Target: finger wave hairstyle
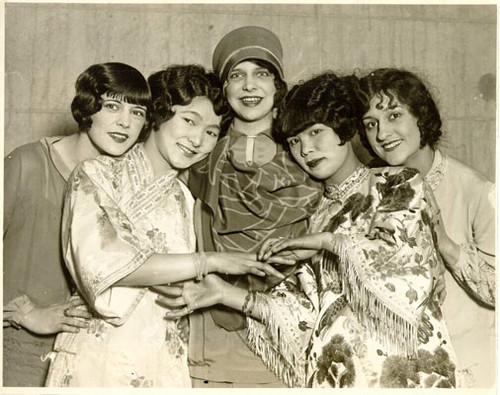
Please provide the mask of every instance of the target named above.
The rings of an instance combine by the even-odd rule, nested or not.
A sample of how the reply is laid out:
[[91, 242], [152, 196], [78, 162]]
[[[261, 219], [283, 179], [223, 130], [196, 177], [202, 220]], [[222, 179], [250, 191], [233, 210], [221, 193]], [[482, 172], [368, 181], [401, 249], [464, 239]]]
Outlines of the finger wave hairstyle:
[[229, 108], [223, 94], [222, 85], [219, 79], [214, 73], [206, 71], [202, 66], [196, 65], [172, 65], [165, 69], [152, 74], [148, 79], [152, 95], [152, 101], [151, 124], [153, 130], [158, 130], [162, 124], [170, 119], [175, 115], [171, 108], [175, 105], [179, 105], [184, 106], [189, 105], [195, 97], [206, 96], [213, 104], [215, 114], [220, 115], [224, 118], [228, 116], [229, 112]]
[[273, 127], [273, 137], [286, 148], [288, 148], [287, 139], [297, 135], [314, 124], [323, 124], [331, 128], [339, 137], [342, 145], [349, 141], [363, 128], [363, 124], [358, 115], [361, 108], [361, 103], [356, 94], [357, 90], [358, 79], [354, 75], [350, 76], [340, 77], [331, 72], [326, 72], [293, 87], [282, 102], [278, 110], [278, 115]]
[[[442, 123], [437, 106], [429, 91], [421, 79], [413, 73], [402, 69], [388, 68], [382, 68], [373, 71], [364, 77], [360, 79], [360, 97], [363, 103], [363, 107], [359, 117], [363, 118], [364, 114], [370, 110], [370, 101], [376, 96], [380, 96], [380, 103], [377, 104], [377, 108], [381, 108], [384, 94], [390, 99], [389, 106], [396, 106], [396, 102], [406, 105], [411, 114], [417, 119], [417, 123], [420, 133], [420, 148], [428, 145], [434, 150], [442, 134]], [[376, 156], [367, 139], [364, 127], [360, 134], [360, 139], [362, 143], [370, 152], [374, 156]]]
[[151, 94], [145, 77], [135, 68], [126, 64], [117, 62], [108, 62], [110, 63], [95, 64], [86, 69], [78, 78], [75, 84], [76, 94], [71, 104], [71, 110], [74, 118], [79, 126], [79, 130], [86, 132], [91, 128], [92, 124], [91, 116], [101, 110], [102, 106], [102, 95], [106, 94], [112, 97], [118, 98], [128, 103], [144, 106], [147, 110], [146, 123], [138, 140], [142, 140], [148, 129], [148, 117], [151, 107]]

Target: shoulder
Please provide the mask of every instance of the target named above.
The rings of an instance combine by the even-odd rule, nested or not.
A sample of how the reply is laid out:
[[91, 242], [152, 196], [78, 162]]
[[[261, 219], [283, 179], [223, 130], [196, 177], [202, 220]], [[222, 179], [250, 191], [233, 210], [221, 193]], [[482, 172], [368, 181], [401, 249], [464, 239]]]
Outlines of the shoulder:
[[8, 179], [12, 177], [19, 177], [26, 181], [26, 178], [35, 179], [35, 182], [39, 181], [45, 178], [46, 169], [50, 160], [48, 151], [46, 146], [39, 141], [20, 146], [15, 149], [4, 158], [4, 163], [5, 179]]
[[422, 183], [422, 178], [420, 174], [416, 169], [407, 167], [397, 166], [387, 166], [385, 167], [370, 168], [370, 176], [380, 182], [388, 183], [392, 185], [395, 185], [408, 182], [413, 183]]
[[449, 155], [443, 153], [443, 156], [447, 162], [446, 177], [456, 180], [459, 184], [467, 186], [469, 188], [473, 186], [484, 186], [490, 184], [492, 185], [493, 183], [487, 179], [487, 177], [477, 170], [473, 168], [453, 157]]
[[374, 168], [370, 169], [371, 183], [372, 192], [375, 192], [380, 200], [380, 205], [384, 206], [384, 210], [393, 211], [406, 209], [410, 207], [418, 206], [420, 201], [425, 194], [424, 183], [422, 178], [417, 170], [413, 168], [401, 167], [384, 167], [382, 168]]
[[6, 162], [11, 161], [22, 161], [27, 164], [34, 163], [36, 164], [43, 160], [47, 159], [48, 153], [46, 147], [39, 141], [20, 146], [15, 149], [6, 156], [5, 159]]
[[112, 175], [122, 171], [126, 163], [126, 159], [130, 154], [130, 150], [129, 153], [119, 157], [113, 157], [102, 155], [84, 161], [76, 166], [70, 178], [70, 182], [74, 182], [75, 179], [87, 178], [95, 181], [102, 185], [112, 181]]

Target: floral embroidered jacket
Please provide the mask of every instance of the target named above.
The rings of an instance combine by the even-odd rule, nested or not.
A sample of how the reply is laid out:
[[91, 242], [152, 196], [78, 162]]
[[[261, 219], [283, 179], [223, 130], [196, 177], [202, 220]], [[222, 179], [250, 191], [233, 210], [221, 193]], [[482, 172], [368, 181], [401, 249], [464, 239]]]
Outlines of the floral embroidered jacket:
[[142, 144], [138, 144], [121, 158], [100, 157], [85, 162], [76, 168], [70, 179], [64, 205], [62, 235], [64, 259], [79, 291], [95, 313], [89, 328], [76, 334], [62, 333], [57, 337], [46, 386], [191, 387], [187, 363], [187, 345], [181, 340], [175, 322], [164, 320], [165, 309], [155, 303], [156, 294], [143, 287], [126, 287], [113, 285], [142, 265], [153, 253], [189, 253], [194, 251], [195, 241], [193, 222], [193, 199], [187, 188], [177, 179], [177, 172], [173, 171], [154, 179], [152, 167], [145, 154]]
[[429, 192], [416, 170], [399, 168], [366, 169], [363, 165], [336, 190], [327, 190], [318, 210], [311, 220], [310, 233], [331, 232], [331, 248], [320, 253], [309, 263], [302, 266], [294, 276], [284, 281], [282, 289], [268, 295], [258, 294], [258, 301], [264, 305], [264, 324], [248, 319], [248, 339], [251, 346], [275, 372], [291, 386], [324, 387], [455, 387], [455, 358], [438, 300], [437, 286], [442, 279], [443, 269], [435, 248], [433, 232], [433, 207], [426, 196]]

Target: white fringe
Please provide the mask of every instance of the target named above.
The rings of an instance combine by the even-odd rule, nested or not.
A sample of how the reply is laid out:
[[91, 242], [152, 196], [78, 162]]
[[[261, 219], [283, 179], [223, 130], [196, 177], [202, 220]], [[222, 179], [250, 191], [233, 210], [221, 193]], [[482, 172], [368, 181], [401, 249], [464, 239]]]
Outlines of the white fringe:
[[262, 324], [251, 318], [247, 319], [247, 343], [252, 351], [256, 354], [261, 357], [267, 368], [279, 377], [287, 386], [292, 388], [305, 386], [305, 365], [296, 354], [290, 344], [285, 337], [281, 335], [280, 325], [273, 312], [266, 298], [260, 298], [259, 302], [262, 307]]
[[390, 352], [394, 352], [400, 355], [413, 356], [417, 355], [418, 341], [417, 331], [418, 327], [418, 322], [411, 322], [392, 310], [380, 297], [368, 289], [356, 270], [356, 264], [352, 261], [357, 258], [352, 249], [347, 248], [345, 241], [334, 245], [335, 253], [340, 257], [340, 270], [344, 288], [344, 292], [349, 303], [361, 323], [369, 330], [377, 336], [382, 343]]

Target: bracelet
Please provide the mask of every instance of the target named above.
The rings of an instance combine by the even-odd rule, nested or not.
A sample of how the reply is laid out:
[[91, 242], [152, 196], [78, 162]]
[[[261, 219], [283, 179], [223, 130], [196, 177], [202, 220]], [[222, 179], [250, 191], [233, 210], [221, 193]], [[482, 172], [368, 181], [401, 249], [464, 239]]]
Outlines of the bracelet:
[[195, 270], [195, 279], [199, 281], [200, 281], [208, 274], [207, 259], [206, 254], [203, 252], [199, 253], [195, 253], [191, 255], [193, 255], [193, 262]]
[[[255, 306], [256, 298], [256, 291], [249, 291], [246, 296], [245, 299], [244, 303], [242, 307], [242, 311], [246, 316], [250, 316]], [[250, 302], [251, 299], [251, 304]]]

